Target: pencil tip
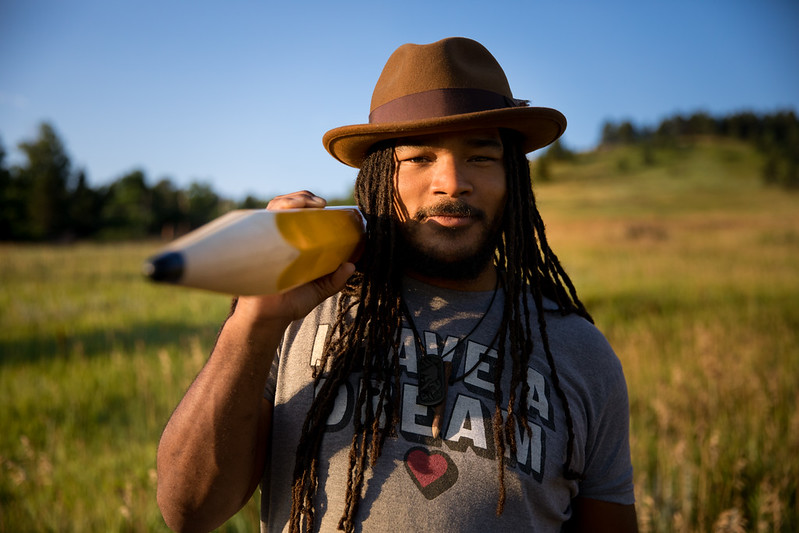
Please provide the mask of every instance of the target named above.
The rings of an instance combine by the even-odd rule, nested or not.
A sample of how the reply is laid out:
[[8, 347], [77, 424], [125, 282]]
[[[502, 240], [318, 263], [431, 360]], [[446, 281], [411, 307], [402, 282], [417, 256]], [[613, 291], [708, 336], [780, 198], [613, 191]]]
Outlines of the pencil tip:
[[153, 281], [160, 282], [168, 282], [175, 283], [179, 281], [183, 274], [184, 268], [184, 257], [178, 252], [167, 252], [151, 258], [145, 262], [142, 273]]

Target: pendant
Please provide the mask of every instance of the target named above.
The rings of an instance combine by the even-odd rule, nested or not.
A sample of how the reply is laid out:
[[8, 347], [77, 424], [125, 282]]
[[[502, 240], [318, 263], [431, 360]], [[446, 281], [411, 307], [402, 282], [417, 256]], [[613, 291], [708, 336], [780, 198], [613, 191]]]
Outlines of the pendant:
[[445, 409], [447, 397], [447, 390], [452, 370], [452, 363], [448, 361], [443, 363], [444, 367], [444, 392], [442, 401], [434, 407], [434, 415], [431, 429], [433, 438], [438, 439], [441, 432], [443, 418], [443, 414]]
[[418, 365], [418, 390], [417, 403], [424, 406], [436, 406], [444, 401], [446, 394], [446, 383], [443, 360], [437, 355], [424, 354], [420, 359]]

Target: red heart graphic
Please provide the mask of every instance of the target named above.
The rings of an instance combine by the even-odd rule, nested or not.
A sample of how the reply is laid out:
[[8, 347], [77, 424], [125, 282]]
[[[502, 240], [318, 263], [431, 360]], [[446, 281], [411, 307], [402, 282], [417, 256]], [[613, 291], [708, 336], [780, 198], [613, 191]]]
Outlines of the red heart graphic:
[[442, 455], [438, 454], [428, 455], [423, 449], [414, 449], [408, 454], [407, 463], [411, 471], [422, 487], [426, 487], [441, 477], [447, 470], [448, 466], [447, 461]]
[[454, 485], [458, 478], [458, 468], [448, 455], [443, 452], [437, 451], [429, 452], [425, 447], [416, 447], [411, 449], [406, 453], [405, 460], [406, 469], [414, 482], [426, 499], [431, 500], [444, 492]]

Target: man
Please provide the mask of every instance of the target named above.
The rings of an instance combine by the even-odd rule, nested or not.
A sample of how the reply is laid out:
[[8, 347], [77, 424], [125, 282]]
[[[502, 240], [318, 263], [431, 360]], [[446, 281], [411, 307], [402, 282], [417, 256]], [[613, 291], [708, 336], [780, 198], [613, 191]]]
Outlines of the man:
[[[513, 527], [537, 530], [636, 531], [628, 432], [628, 405], [625, 381], [617, 358], [595, 327], [547, 241], [532, 193], [526, 153], [555, 141], [565, 129], [565, 118], [556, 110], [533, 107], [513, 98], [502, 68], [480, 43], [456, 37], [427, 45], [402, 45], [389, 59], [374, 90], [369, 124], [341, 127], [324, 135], [325, 148], [337, 159], [360, 170], [354, 195], [367, 220], [367, 243], [357, 266], [347, 262], [330, 275], [281, 295], [239, 298], [218, 337], [213, 353], [171, 418], [158, 451], [158, 500], [167, 523], [175, 529], [207, 530], [220, 525], [246, 502], [261, 482], [263, 530], [430, 531], [494, 531]], [[305, 190], [273, 199], [268, 209], [325, 206], [324, 200]]]

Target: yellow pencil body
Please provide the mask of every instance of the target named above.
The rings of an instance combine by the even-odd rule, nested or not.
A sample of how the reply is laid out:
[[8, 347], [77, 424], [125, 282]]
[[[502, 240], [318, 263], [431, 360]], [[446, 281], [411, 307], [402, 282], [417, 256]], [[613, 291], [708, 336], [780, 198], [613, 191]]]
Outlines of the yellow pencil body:
[[365, 232], [364, 220], [356, 207], [318, 209], [295, 209], [275, 211], [261, 210], [237, 210], [228, 213], [171, 243], [158, 254], [145, 263], [145, 273], [151, 280], [236, 295], [272, 294], [285, 291], [332, 272], [342, 263], [351, 259], [359, 251]]

